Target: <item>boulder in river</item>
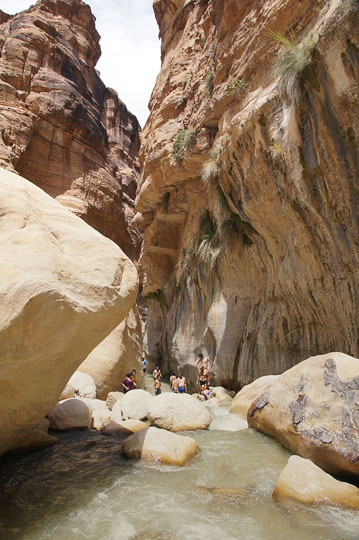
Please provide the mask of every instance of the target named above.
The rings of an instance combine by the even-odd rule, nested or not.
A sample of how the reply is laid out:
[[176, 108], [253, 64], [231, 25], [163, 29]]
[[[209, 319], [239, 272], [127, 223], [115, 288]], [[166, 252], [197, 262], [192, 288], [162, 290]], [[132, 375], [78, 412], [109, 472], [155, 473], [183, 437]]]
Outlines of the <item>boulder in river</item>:
[[148, 407], [149, 401], [154, 397], [148, 392], [141, 389], [132, 390], [126, 393], [123, 398], [118, 401], [114, 406], [111, 412], [110, 420], [118, 421], [124, 419], [133, 419], [142, 420], [147, 418], [148, 414]]
[[51, 428], [59, 430], [65, 430], [79, 428], [87, 428], [91, 426], [92, 420], [92, 415], [90, 407], [86, 404], [84, 400], [76, 398], [71, 398], [57, 402], [59, 403], [52, 409], [48, 415], [48, 420], [49, 418]]
[[82, 400], [89, 408], [91, 412], [92, 421], [91, 422], [91, 427], [94, 427], [96, 429], [100, 429], [105, 421], [109, 419], [111, 412], [107, 407], [106, 402], [98, 399], [78, 398]]
[[127, 438], [122, 445], [122, 454], [129, 458], [141, 459], [147, 461], [151, 461], [160, 462], [164, 464], [182, 466], [190, 459], [195, 456], [199, 449], [197, 442], [190, 437], [178, 435], [165, 430], [150, 426]]
[[69, 380], [64, 389], [60, 397], [60, 400], [68, 399], [68, 398], [77, 396], [85, 398], [94, 399], [96, 398], [96, 387], [94, 379], [89, 375], [80, 371], [75, 371]]
[[102, 427], [102, 431], [107, 434], [112, 434], [117, 433], [126, 434], [130, 435], [148, 427], [148, 424], [139, 420], [132, 419], [128, 419], [117, 422], [110, 420], [104, 423]]
[[267, 375], [257, 379], [253, 382], [249, 384], [244, 386], [236, 395], [231, 405], [230, 410], [231, 413], [239, 414], [245, 418], [247, 418], [248, 410], [255, 399], [259, 397], [262, 393], [268, 390], [273, 383], [278, 377], [278, 375]]
[[212, 416], [204, 405], [194, 397], [188, 394], [164, 393], [151, 399], [148, 405], [148, 415], [151, 425], [175, 432], [185, 430], [207, 429], [212, 419]]
[[326, 471], [334, 474], [359, 475], [359, 414], [358, 410], [359, 396], [359, 360], [342, 353], [335, 352], [311, 357], [283, 373], [266, 391], [253, 402], [248, 412], [248, 425], [275, 438], [284, 446], [294, 453], [310, 459], [317, 465]]
[[232, 403], [233, 402], [233, 398], [228, 390], [220, 386], [218, 386], [213, 388], [213, 391], [215, 395], [215, 397], [220, 405], [228, 405]]
[[274, 499], [291, 498], [306, 503], [330, 503], [339, 504], [354, 509], [359, 509], [359, 489], [353, 485], [344, 482], [338, 481], [318, 467], [309, 460], [294, 455], [289, 458], [286, 466], [281, 473], [272, 495]]

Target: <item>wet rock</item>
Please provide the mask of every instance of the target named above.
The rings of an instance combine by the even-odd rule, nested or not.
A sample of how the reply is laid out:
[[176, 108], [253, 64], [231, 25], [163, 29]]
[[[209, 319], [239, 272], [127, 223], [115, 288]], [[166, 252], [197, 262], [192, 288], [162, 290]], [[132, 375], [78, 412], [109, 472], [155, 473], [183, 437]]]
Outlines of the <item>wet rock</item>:
[[289, 498], [295, 499], [304, 503], [330, 503], [339, 504], [352, 509], [359, 509], [359, 489], [353, 485], [344, 482], [338, 481], [318, 467], [309, 460], [293, 455], [289, 459], [287, 464], [281, 473], [272, 495], [274, 499]]
[[201, 486], [197, 486], [200, 491], [214, 495], [216, 495], [234, 500], [241, 500], [247, 497], [247, 494], [243, 491], [239, 489], [231, 488], [213, 487]]
[[164, 393], [151, 399], [148, 405], [148, 415], [151, 425], [172, 431], [192, 430], [201, 429], [207, 429], [211, 422], [212, 416], [204, 405], [195, 398], [188, 394]]
[[182, 466], [190, 459], [196, 455], [199, 450], [198, 443], [189, 437], [178, 435], [165, 430], [156, 428], [152, 426], [142, 430], [126, 439], [122, 445], [122, 454], [129, 458], [142, 459], [140, 460], [160, 462], [164, 464]]
[[264, 376], [257, 379], [252, 383], [245, 386], [237, 393], [231, 405], [230, 410], [231, 413], [235, 413], [247, 418], [248, 409], [249, 409], [253, 401], [261, 395], [268, 390], [268, 389], [278, 377], [277, 375], [267, 375], [269, 376]]
[[358, 375], [359, 360], [343, 353], [335, 352], [311, 357], [283, 373], [270, 387], [266, 392], [253, 402], [248, 412], [248, 425], [277, 439], [292, 452], [310, 459], [317, 465], [326, 471], [335, 474], [359, 475], [359, 379]]
[[90, 407], [86, 404], [84, 400], [76, 398], [71, 398], [61, 401], [49, 412], [48, 417], [52, 429], [63, 430], [79, 428], [86, 428], [91, 427], [92, 421], [92, 416]]
[[218, 402], [221, 405], [227, 404], [228, 406], [233, 400], [233, 398], [228, 390], [220, 386], [213, 387], [213, 391]]

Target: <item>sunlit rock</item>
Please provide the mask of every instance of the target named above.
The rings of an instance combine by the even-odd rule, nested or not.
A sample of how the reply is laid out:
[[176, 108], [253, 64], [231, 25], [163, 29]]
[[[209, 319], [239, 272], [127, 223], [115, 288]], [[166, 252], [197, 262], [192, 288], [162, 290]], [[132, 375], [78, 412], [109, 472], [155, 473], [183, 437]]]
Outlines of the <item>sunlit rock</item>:
[[164, 393], [151, 399], [148, 405], [148, 415], [151, 425], [171, 431], [175, 431], [203, 429], [207, 429], [212, 419], [211, 415], [205, 406], [195, 398], [188, 394]]
[[330, 503], [339, 504], [354, 509], [359, 509], [359, 489], [353, 485], [335, 479], [314, 464], [308, 459], [304, 459], [298, 456], [293, 455], [289, 459], [287, 464], [281, 473], [272, 495], [274, 499], [291, 498], [306, 503]]
[[359, 475], [359, 441], [358, 418], [359, 388], [359, 360], [343, 353], [334, 352], [311, 357], [283, 373], [272, 385], [253, 402], [248, 412], [248, 425], [277, 439], [284, 446], [294, 453], [310, 459], [317, 465], [326, 471], [335, 474]]
[[178, 435], [165, 430], [154, 427], [148, 427], [131, 436], [124, 441], [122, 445], [122, 453], [128, 458], [132, 458], [150, 461], [160, 462], [164, 464], [182, 466], [190, 459], [195, 456], [199, 449], [197, 442], [189, 437]]
[[273, 383], [277, 379], [278, 375], [267, 375], [269, 376], [264, 376], [257, 379], [252, 383], [244, 386], [236, 395], [232, 403], [230, 408], [230, 412], [238, 414], [247, 419], [248, 410], [255, 399], [261, 395], [264, 391], [268, 390]]
[[48, 417], [52, 429], [63, 430], [79, 428], [86, 428], [91, 427], [92, 421], [92, 417], [91, 408], [86, 404], [84, 400], [76, 398], [71, 398], [61, 401], [49, 412]]

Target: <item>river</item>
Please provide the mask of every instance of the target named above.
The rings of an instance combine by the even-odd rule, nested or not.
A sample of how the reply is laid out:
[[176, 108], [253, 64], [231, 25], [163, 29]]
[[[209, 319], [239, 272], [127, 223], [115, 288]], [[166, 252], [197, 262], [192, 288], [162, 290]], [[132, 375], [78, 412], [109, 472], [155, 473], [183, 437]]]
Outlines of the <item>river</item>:
[[[359, 540], [359, 513], [332, 506], [306, 506], [296, 502], [278, 503], [273, 501], [271, 496], [274, 485], [289, 456], [288, 452], [275, 441], [251, 429], [235, 431], [211, 429], [186, 433], [196, 439], [201, 449], [200, 454], [182, 468], [124, 460], [121, 456], [121, 436], [109, 436], [90, 430], [59, 433], [61, 444], [21, 458], [3, 457], [0, 461], [0, 539], [5, 540], [127, 540], [131, 539], [152, 540], [220, 540]], [[229, 414], [225, 407], [215, 409], [216, 418], [211, 428], [227, 427], [239, 418]], [[212, 488], [227, 488], [225, 493], [218, 493]]]

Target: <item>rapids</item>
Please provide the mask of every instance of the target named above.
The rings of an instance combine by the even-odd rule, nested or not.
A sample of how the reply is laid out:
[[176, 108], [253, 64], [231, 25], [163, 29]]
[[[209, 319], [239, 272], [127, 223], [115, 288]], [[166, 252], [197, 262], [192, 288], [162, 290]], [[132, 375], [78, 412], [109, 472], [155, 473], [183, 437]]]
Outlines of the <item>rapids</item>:
[[[227, 431], [232, 423], [227, 408], [217, 408], [213, 429], [187, 433], [199, 443], [201, 450], [199, 455], [182, 468], [127, 461], [120, 456], [121, 438], [117, 436], [106, 436], [93, 430], [60, 433], [61, 444], [21, 458], [3, 457], [0, 461], [0, 539], [5, 540], [131, 540], [177, 540], [192, 539], [197, 540], [331, 540], [358, 540], [359, 513], [330, 506], [306, 506], [293, 502], [281, 504], [272, 501], [271, 494], [276, 481], [289, 456], [288, 452], [275, 441], [253, 430]], [[207, 488], [225, 488], [229, 491], [222, 494]]]

